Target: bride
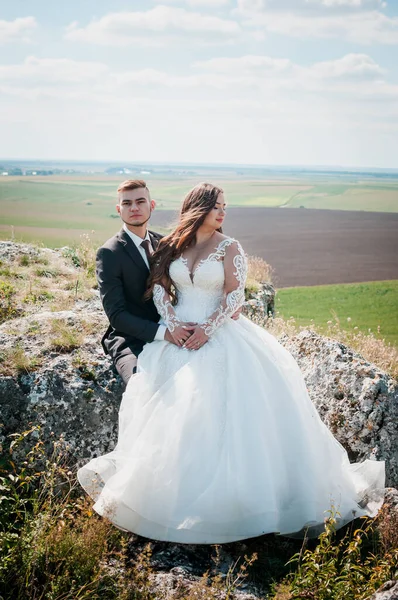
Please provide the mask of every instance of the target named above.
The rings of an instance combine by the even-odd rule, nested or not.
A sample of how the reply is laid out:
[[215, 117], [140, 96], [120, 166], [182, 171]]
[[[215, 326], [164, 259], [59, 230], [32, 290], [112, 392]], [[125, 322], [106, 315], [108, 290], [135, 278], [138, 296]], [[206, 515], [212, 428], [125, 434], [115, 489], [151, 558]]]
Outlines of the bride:
[[156, 341], [146, 344], [138, 360], [137, 373], [129, 382], [120, 407], [118, 441], [114, 451], [92, 460], [78, 471], [79, 482], [95, 500], [94, 509], [119, 527], [153, 539], [187, 543], [223, 543], [274, 532], [287, 535], [313, 526], [318, 531], [331, 507], [339, 512], [339, 526], [361, 515], [375, 515], [383, 500], [384, 462], [368, 461], [350, 465], [346, 452], [322, 422], [309, 397], [302, 374], [294, 358], [272, 335], [243, 316], [234, 321], [231, 317], [243, 304], [247, 265], [246, 257], [238, 241], [224, 235], [221, 228], [226, 208], [223, 191], [209, 184], [198, 184], [185, 198], [176, 229], [162, 240], [155, 254], [147, 295], [152, 293], [157, 310], [176, 342]]

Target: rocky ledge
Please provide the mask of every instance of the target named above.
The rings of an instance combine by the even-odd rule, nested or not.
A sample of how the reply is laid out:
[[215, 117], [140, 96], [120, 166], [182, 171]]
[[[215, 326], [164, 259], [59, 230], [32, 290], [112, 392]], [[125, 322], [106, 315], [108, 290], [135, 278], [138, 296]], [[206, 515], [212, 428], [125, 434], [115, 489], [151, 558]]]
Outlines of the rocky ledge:
[[[63, 438], [75, 466], [94, 456], [110, 451], [116, 442], [118, 413], [123, 387], [109, 360], [103, 353], [100, 338], [107, 325], [97, 292], [88, 284], [82, 296], [77, 293], [80, 275], [61, 252], [2, 242], [0, 246], [0, 259], [16, 281], [23, 281], [15, 266], [19, 262], [25, 270], [22, 275], [29, 286], [28, 297], [36, 302], [17, 309], [0, 327], [0, 441], [6, 453], [11, 441], [10, 434], [29, 430], [32, 425], [40, 425], [40, 438], [51, 448], [53, 439]], [[398, 510], [398, 471], [398, 383], [379, 368], [340, 342], [307, 330], [294, 335], [281, 334], [279, 340], [295, 357], [304, 375], [310, 396], [321, 417], [347, 451], [352, 461], [359, 461], [369, 458], [385, 461], [388, 485], [387, 502], [393, 512]], [[175, 590], [190, 586], [205, 571], [213, 572], [214, 564], [214, 548], [154, 542], [152, 546], [153, 587], [159, 591], [159, 597], [175, 598]], [[276, 561], [276, 553], [281, 551], [281, 567], [298, 549], [293, 541], [274, 541], [274, 536], [264, 536], [244, 543], [223, 546], [217, 558], [217, 574], [226, 578], [238, 555], [251, 554], [261, 547], [262, 560]], [[389, 582], [373, 600], [396, 598], [397, 582]], [[129, 555], [138, 556], [147, 541], [132, 535], [129, 542]], [[30, 284], [32, 274], [44, 280], [54, 277], [41, 295]], [[250, 586], [234, 596], [243, 600], [265, 597]], [[57, 285], [57, 303], [65, 302], [66, 307], [49, 306], [47, 299]], [[269, 571], [275, 572], [275, 563]], [[19, 457], [23, 458], [23, 445]]]
[[[6, 446], [9, 434], [27, 429], [30, 423], [41, 425], [43, 439], [63, 436], [78, 463], [113, 448], [117, 432], [117, 416], [123, 390], [121, 381], [101, 349], [100, 338], [106, 324], [98, 296], [88, 301], [76, 303], [72, 310], [53, 312], [43, 312], [8, 321], [0, 326], [0, 345], [3, 358], [2, 369], [4, 374], [0, 376], [0, 441]], [[321, 336], [314, 332], [305, 330], [292, 337], [283, 334], [279, 340], [296, 358], [304, 375], [310, 395], [321, 417], [348, 452], [352, 462], [369, 458], [386, 461], [388, 485], [398, 487], [398, 386], [390, 376], [338, 341]], [[18, 375], [12, 374], [11, 360], [16, 349], [23, 354], [26, 368], [20, 366]], [[78, 339], [63, 342], [57, 339], [57, 330], [61, 327], [63, 334], [74, 332]]]

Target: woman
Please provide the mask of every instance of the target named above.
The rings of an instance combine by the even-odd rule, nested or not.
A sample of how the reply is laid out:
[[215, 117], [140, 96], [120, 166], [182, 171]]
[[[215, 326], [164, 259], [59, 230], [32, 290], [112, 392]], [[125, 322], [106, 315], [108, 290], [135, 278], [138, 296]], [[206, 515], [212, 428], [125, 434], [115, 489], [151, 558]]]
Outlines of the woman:
[[209, 184], [198, 184], [185, 198], [176, 230], [161, 241], [154, 258], [148, 293], [153, 295], [158, 312], [172, 334], [175, 344], [159, 340], [147, 344], [139, 357], [137, 375], [132, 378], [123, 397], [119, 415], [119, 436], [115, 451], [91, 461], [77, 472], [80, 483], [96, 501], [94, 510], [110, 519], [119, 527], [153, 539], [190, 543], [223, 543], [274, 532], [289, 534], [323, 523], [328, 510], [334, 507], [341, 515], [339, 526], [359, 515], [374, 515], [382, 502], [384, 482], [384, 463], [372, 461], [350, 465], [345, 451], [321, 421], [309, 397], [301, 371], [292, 356], [271, 334], [242, 316], [235, 320], [230, 317], [243, 305], [247, 263], [239, 242], [222, 234], [226, 206], [222, 190]]

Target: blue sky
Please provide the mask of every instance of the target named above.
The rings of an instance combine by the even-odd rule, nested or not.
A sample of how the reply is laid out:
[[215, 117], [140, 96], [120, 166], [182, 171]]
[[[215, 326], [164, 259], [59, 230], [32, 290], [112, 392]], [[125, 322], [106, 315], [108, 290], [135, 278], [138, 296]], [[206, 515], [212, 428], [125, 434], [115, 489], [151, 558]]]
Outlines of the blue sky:
[[398, 0], [135, 0], [70, 0], [64, 3], [40, 0], [0, 0], [0, 157], [138, 161], [386, 167], [398, 168]]

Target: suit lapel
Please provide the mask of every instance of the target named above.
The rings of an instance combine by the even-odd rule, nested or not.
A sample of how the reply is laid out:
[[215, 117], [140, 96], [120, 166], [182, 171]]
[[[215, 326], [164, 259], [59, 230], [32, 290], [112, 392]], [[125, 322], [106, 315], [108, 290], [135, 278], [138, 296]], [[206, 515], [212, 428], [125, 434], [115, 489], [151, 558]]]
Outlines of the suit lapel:
[[148, 273], [148, 269], [141, 255], [136, 246], [132, 240], [122, 228], [118, 235], [119, 242], [123, 245], [124, 248], [136, 265], [138, 267], [146, 273]]

